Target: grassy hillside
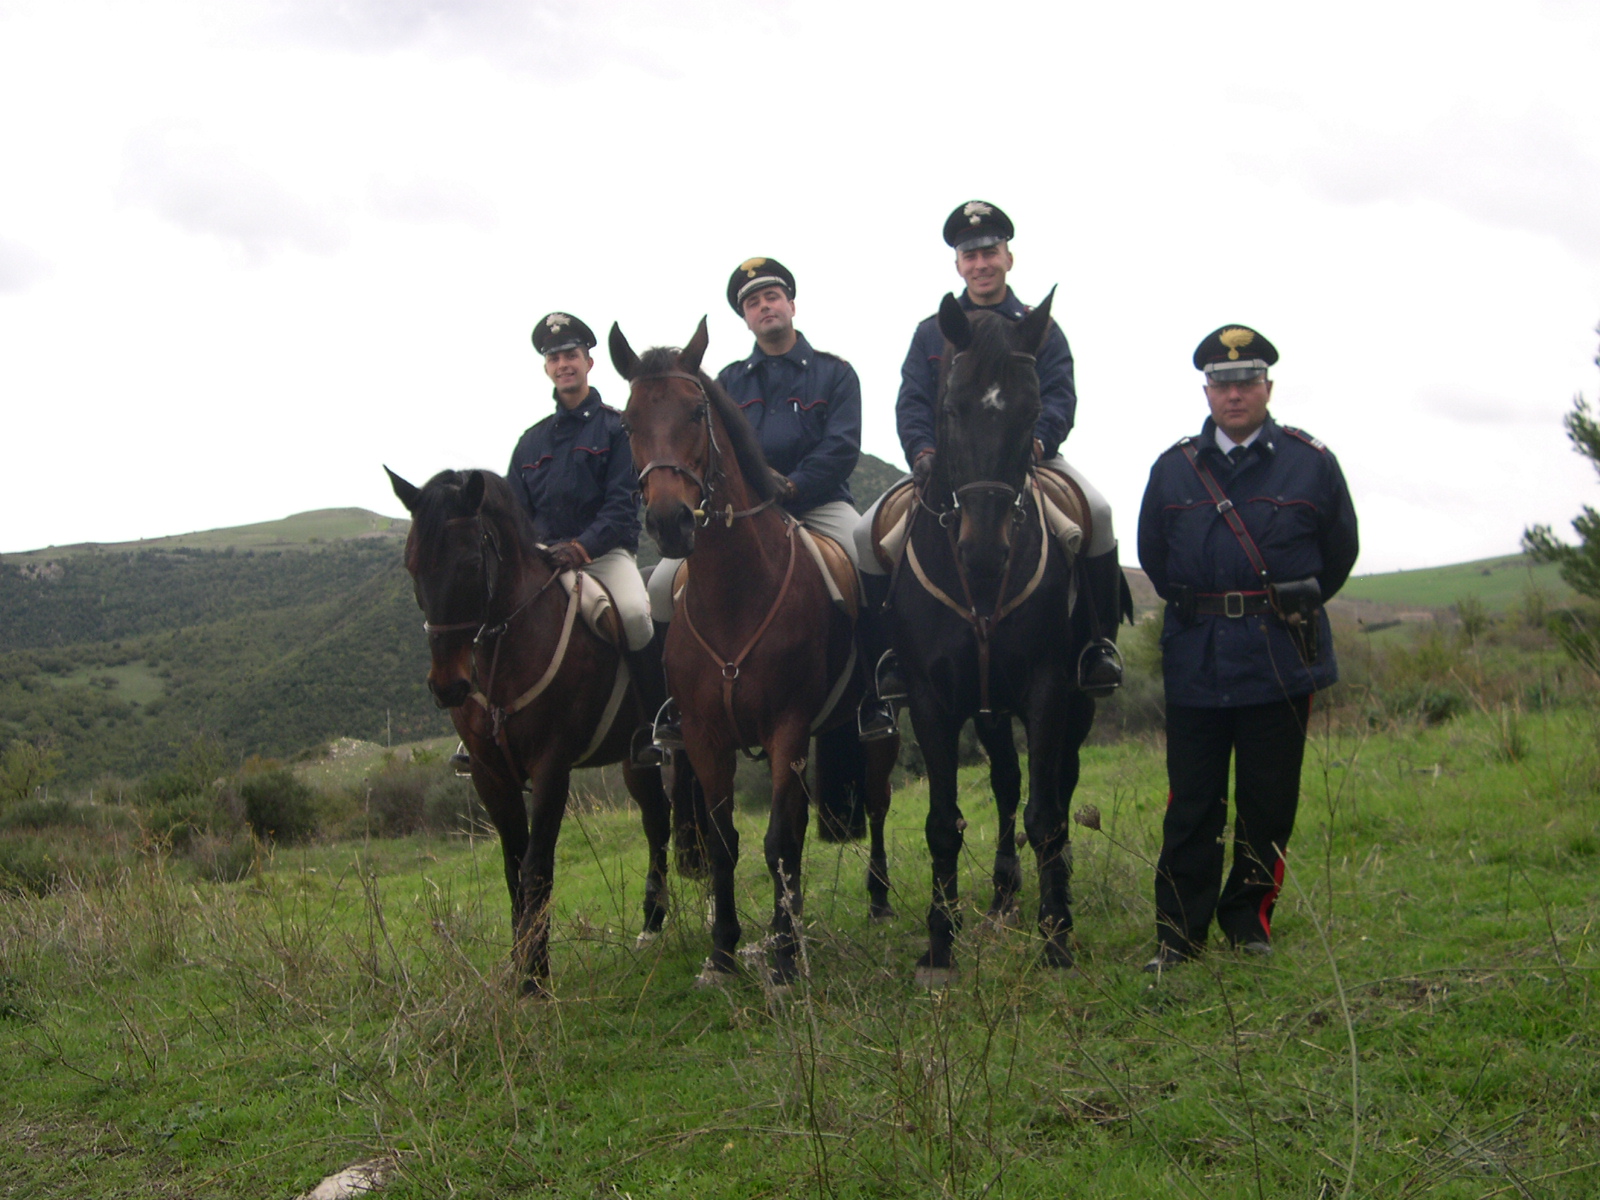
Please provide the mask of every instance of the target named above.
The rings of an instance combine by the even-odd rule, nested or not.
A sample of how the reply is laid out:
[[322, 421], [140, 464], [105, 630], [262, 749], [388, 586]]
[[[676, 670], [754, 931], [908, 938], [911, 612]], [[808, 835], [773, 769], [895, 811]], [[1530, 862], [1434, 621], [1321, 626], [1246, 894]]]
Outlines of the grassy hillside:
[[1572, 590], [1560, 579], [1556, 566], [1534, 564], [1521, 554], [1432, 568], [1353, 577], [1340, 594], [1342, 598], [1415, 608], [1447, 607], [1466, 597], [1475, 598], [1490, 611], [1503, 611], [1523, 604], [1530, 589], [1542, 592], [1546, 603], [1562, 603], [1573, 598]]
[[[166, 766], [199, 735], [213, 736], [234, 754], [286, 755], [335, 736], [400, 740], [445, 734], [450, 725], [425, 692], [426, 644], [399, 550], [408, 523], [355, 508], [308, 512], [277, 521], [130, 543], [52, 548], [0, 557], [0, 747], [15, 738], [52, 739], [62, 754], [63, 783], [82, 784], [102, 774], [134, 775]], [[851, 481], [863, 508], [901, 473], [867, 454]], [[646, 538], [639, 559], [646, 569], [658, 559]]]

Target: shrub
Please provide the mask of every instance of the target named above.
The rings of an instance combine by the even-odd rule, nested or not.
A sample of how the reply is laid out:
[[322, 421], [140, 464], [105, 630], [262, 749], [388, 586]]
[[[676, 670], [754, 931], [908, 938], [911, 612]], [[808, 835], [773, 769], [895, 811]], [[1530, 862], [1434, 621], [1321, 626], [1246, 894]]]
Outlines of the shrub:
[[369, 778], [367, 798], [369, 818], [374, 832], [382, 836], [397, 837], [419, 832], [425, 828], [426, 793], [435, 776], [433, 772], [398, 764], [389, 764]]
[[314, 794], [311, 788], [297, 778], [287, 769], [280, 768], [260, 773], [242, 781], [239, 787], [239, 794], [244, 803], [245, 819], [259, 838], [288, 842], [306, 839], [314, 834], [318, 823]]
[[187, 855], [200, 877], [211, 882], [230, 883], [239, 881], [253, 871], [259, 854], [259, 844], [251, 834], [243, 830], [237, 830], [230, 835], [207, 833], [193, 839], [187, 850]]
[[135, 826], [132, 817], [125, 811], [103, 805], [61, 800], [46, 800], [38, 798], [11, 805], [0, 814], [0, 829], [24, 829], [39, 830], [55, 828], [101, 831], [132, 832]]
[[424, 795], [425, 822], [428, 829], [443, 833], [455, 832], [471, 826], [484, 818], [485, 813], [469, 780], [455, 777], [453, 773], [430, 784]]

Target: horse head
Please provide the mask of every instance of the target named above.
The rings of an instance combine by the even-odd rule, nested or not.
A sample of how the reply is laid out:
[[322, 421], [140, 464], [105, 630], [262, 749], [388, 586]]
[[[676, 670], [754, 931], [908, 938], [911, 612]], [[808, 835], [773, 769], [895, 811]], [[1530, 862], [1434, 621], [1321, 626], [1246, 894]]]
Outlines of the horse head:
[[935, 490], [951, 498], [960, 515], [957, 551], [964, 568], [977, 579], [997, 580], [1010, 560], [1013, 532], [1021, 517], [1041, 399], [1035, 358], [1049, 332], [1054, 288], [1044, 301], [1017, 323], [993, 313], [979, 312], [969, 316], [951, 294], [946, 295], [937, 314], [941, 331], [954, 350], [944, 376], [938, 415]]
[[393, 489], [413, 518], [405, 549], [405, 565], [413, 580], [415, 596], [424, 615], [431, 659], [427, 685], [439, 707], [456, 708], [465, 702], [472, 690], [472, 654], [475, 635], [488, 621], [495, 602], [496, 586], [505, 573], [506, 544], [515, 538], [517, 511], [506, 482], [492, 472], [442, 470], [420, 489], [387, 469]]
[[644, 525], [665, 556], [679, 559], [693, 552], [697, 531], [719, 514], [747, 507], [751, 495], [765, 501], [773, 496], [773, 485], [752, 430], [726, 393], [700, 369], [709, 338], [704, 317], [684, 348], [658, 347], [647, 350], [642, 357], [634, 353], [618, 325], [614, 323], [608, 338], [613, 367], [631, 385], [624, 416], [645, 511]]

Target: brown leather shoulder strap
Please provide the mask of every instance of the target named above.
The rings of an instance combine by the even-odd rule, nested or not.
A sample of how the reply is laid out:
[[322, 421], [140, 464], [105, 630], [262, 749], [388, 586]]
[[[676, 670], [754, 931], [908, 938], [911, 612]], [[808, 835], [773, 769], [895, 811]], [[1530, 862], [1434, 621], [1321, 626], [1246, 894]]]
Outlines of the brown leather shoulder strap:
[[1186, 438], [1179, 446], [1209, 494], [1217, 510], [1235, 536], [1264, 586], [1270, 584], [1270, 574], [1260, 551], [1230, 499], [1227, 498], [1211, 473], [1200, 460], [1192, 441]]

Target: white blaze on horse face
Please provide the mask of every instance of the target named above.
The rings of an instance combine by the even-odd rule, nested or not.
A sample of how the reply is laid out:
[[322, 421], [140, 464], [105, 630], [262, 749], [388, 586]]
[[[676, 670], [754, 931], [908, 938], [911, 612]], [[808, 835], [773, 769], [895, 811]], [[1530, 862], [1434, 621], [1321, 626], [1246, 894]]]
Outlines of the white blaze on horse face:
[[984, 408], [994, 411], [1001, 411], [1004, 407], [1004, 403], [998, 384], [994, 384], [981, 396], [979, 402]]

